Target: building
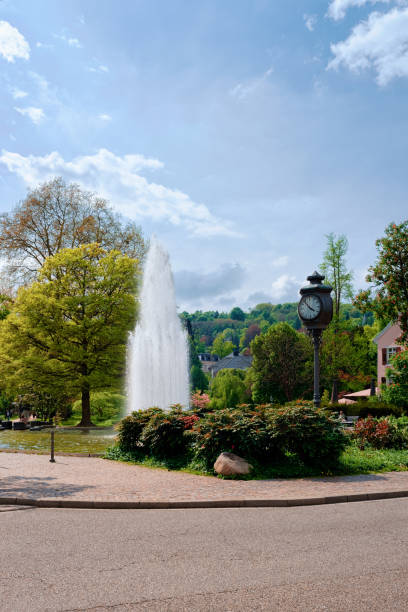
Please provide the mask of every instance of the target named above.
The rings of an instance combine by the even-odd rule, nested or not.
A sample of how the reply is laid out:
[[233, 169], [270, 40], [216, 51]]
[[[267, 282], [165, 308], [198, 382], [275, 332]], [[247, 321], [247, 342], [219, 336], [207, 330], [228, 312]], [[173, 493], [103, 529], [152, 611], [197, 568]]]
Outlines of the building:
[[387, 382], [386, 374], [386, 370], [390, 365], [390, 359], [396, 354], [402, 350], [402, 346], [399, 344], [398, 339], [401, 335], [402, 331], [398, 323], [390, 323], [378, 334], [373, 338], [373, 342], [377, 345], [377, 385], [380, 389], [380, 385]]
[[240, 354], [237, 349], [230, 354], [220, 360], [209, 369], [212, 377], [215, 377], [220, 370], [225, 369], [235, 369], [246, 370], [251, 366], [252, 362], [252, 356]]
[[213, 366], [216, 365], [219, 360], [218, 355], [207, 353], [199, 353], [198, 355], [198, 359], [200, 360], [203, 372], [208, 373], [210, 373]]

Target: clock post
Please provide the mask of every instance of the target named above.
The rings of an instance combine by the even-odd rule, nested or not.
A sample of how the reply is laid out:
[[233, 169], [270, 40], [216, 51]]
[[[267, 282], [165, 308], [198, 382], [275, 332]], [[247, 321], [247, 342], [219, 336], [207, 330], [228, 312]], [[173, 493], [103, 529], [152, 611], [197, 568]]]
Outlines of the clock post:
[[308, 333], [312, 337], [314, 348], [314, 391], [313, 400], [315, 408], [320, 406], [320, 373], [319, 350], [321, 342], [322, 333], [332, 320], [333, 312], [333, 304], [331, 296], [332, 287], [323, 284], [324, 277], [316, 271], [307, 277], [310, 284], [300, 289], [301, 298], [298, 305], [298, 313], [301, 320]]

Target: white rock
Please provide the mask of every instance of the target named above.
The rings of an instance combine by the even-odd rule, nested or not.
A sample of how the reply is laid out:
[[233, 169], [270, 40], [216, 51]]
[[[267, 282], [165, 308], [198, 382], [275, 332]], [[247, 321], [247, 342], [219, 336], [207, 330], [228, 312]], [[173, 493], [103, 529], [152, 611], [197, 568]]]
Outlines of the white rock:
[[214, 469], [217, 473], [225, 476], [236, 475], [243, 475], [248, 474], [252, 467], [246, 460], [232, 453], [226, 452], [222, 452], [219, 456], [214, 464]]

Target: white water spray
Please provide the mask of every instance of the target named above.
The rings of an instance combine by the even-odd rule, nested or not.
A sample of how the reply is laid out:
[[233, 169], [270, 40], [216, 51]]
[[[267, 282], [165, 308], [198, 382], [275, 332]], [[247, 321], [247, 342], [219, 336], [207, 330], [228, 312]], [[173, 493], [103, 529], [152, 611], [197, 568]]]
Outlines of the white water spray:
[[142, 289], [140, 296], [141, 308], [138, 322], [134, 331], [130, 336], [128, 348], [128, 399], [127, 412], [157, 406], [167, 411], [172, 404], [180, 404], [188, 408], [189, 400], [188, 348], [187, 335], [178, 317], [175, 296], [174, 283], [168, 254], [153, 237], [147, 256], [144, 269]]

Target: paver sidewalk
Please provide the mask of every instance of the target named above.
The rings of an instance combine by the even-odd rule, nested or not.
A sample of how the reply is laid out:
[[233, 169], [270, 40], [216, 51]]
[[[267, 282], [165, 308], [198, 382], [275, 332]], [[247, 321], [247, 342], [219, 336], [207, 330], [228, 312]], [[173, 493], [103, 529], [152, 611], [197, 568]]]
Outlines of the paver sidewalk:
[[241, 505], [269, 505], [289, 505], [298, 505], [310, 503], [327, 503], [337, 501], [353, 501], [375, 497], [408, 496], [408, 472], [401, 472], [343, 477], [263, 480], [259, 481], [230, 481], [215, 478], [141, 467], [97, 458], [62, 456], [56, 456], [56, 463], [50, 463], [48, 456], [1, 452], [0, 457], [0, 502], [31, 500], [47, 500], [55, 505], [59, 502], [80, 505], [105, 502], [113, 507], [120, 503], [143, 504], [156, 503], [164, 505], [214, 504]]

